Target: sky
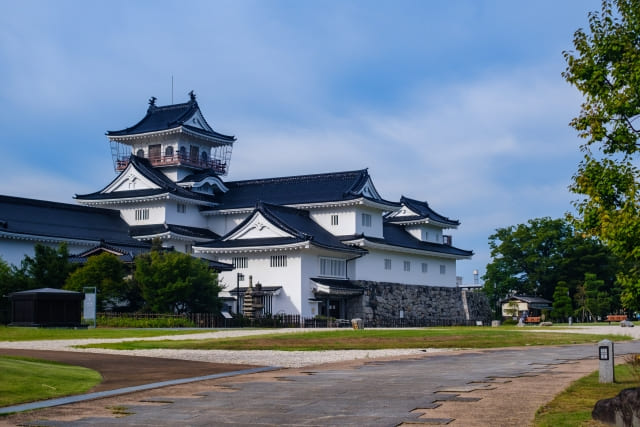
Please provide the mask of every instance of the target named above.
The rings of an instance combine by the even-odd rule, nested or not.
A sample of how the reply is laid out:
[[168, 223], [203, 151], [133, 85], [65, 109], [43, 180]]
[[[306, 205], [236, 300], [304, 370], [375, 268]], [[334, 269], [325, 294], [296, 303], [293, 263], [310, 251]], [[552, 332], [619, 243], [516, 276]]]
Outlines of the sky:
[[571, 179], [581, 158], [579, 137], [567, 124], [579, 111], [582, 96], [560, 76], [566, 67], [562, 52], [571, 50], [574, 31], [588, 27], [588, 12], [600, 10], [600, 0], [491, 0], [299, 1], [295, 0], [173, 1], [0, 1], [0, 175], [0, 194], [74, 203], [73, 196], [100, 190], [115, 177], [106, 131], [129, 127], [144, 117], [150, 96], [157, 96], [157, 105], [186, 102], [193, 89], [203, 113], [216, 132], [237, 136], [227, 180], [234, 180], [351, 170], [367, 168], [379, 192], [387, 200], [398, 201], [402, 195], [425, 201], [439, 213], [462, 222], [459, 228], [451, 231], [454, 246], [475, 251], [472, 259], [459, 262], [457, 274], [470, 284], [476, 269], [482, 277], [491, 258], [488, 242], [495, 230], [545, 216], [557, 218], [572, 210]]

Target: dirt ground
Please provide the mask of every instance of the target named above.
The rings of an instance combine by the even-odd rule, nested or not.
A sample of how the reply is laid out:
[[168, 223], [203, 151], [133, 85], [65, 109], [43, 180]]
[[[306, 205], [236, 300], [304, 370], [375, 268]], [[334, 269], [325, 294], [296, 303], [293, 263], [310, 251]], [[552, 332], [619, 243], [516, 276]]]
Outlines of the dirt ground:
[[97, 371], [103, 376], [103, 381], [88, 392], [104, 391], [157, 382], [177, 379], [209, 375], [252, 368], [256, 366], [247, 365], [225, 364], [158, 358], [79, 352], [9, 349], [0, 349], [0, 355], [28, 357], [59, 362], [89, 368]]

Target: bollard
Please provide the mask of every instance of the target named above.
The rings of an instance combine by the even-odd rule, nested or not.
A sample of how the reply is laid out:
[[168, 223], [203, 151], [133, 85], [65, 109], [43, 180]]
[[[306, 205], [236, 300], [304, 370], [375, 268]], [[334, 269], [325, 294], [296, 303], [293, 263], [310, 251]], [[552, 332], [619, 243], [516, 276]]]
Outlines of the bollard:
[[614, 370], [614, 344], [609, 340], [604, 339], [598, 343], [599, 372], [599, 383], [612, 383], [615, 381]]

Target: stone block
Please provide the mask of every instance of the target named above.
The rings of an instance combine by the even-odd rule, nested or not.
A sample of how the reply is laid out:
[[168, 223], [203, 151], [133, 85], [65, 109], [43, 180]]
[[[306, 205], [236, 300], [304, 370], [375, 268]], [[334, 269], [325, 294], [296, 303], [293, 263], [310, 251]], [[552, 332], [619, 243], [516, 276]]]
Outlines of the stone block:
[[640, 426], [640, 387], [636, 388], [629, 388], [621, 391], [616, 397], [608, 399], [604, 399], [597, 402], [592, 412], [592, 419], [600, 421], [612, 425], [623, 427], [631, 427]]

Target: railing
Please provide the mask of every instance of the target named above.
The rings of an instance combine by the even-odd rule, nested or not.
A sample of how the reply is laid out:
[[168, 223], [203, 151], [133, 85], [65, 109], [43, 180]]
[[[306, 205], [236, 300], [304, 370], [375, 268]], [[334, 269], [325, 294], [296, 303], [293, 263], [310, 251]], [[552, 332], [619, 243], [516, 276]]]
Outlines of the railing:
[[[154, 320], [164, 319], [168, 323], [180, 324], [188, 322], [189, 326], [199, 328], [255, 327], [260, 328], [317, 328], [340, 327], [350, 327], [350, 320], [342, 319], [307, 317], [295, 314], [270, 316], [255, 318], [238, 317], [226, 318], [219, 314], [207, 313], [166, 314], [146, 313], [121, 313], [109, 312], [107, 313], [98, 313], [98, 317], [103, 316], [110, 319], [123, 319], [148, 320], [151, 325]], [[363, 322], [365, 327], [425, 327], [448, 326], [476, 326], [478, 321], [474, 320], [443, 318], [405, 319], [391, 318], [379, 318]]]
[[[211, 169], [216, 173], [224, 175], [227, 167], [226, 163], [218, 159], [205, 159], [199, 158], [195, 159], [186, 154], [174, 153], [173, 155], [165, 156], [153, 156], [148, 158], [148, 159], [152, 166], [167, 166], [182, 165], [206, 169]], [[128, 165], [129, 161], [129, 157], [121, 157], [116, 162], [116, 170], [121, 171], [125, 169]]]

